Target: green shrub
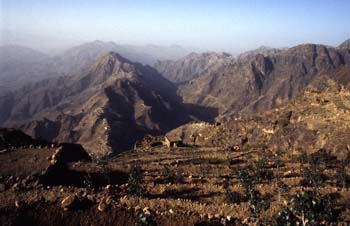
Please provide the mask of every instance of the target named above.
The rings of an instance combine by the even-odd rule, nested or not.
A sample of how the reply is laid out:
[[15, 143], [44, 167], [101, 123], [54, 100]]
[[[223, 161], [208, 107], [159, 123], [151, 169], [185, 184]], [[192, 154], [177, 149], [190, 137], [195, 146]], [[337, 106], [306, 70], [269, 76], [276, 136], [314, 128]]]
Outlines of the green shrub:
[[136, 195], [138, 195], [139, 196], [144, 194], [144, 190], [145, 190], [142, 184], [143, 176], [141, 167], [137, 164], [135, 164], [134, 166], [133, 164], [131, 171], [129, 175], [128, 182], [128, 190], [129, 194]]
[[272, 170], [268, 168], [267, 164], [267, 160], [264, 158], [260, 158], [259, 160], [255, 162], [254, 167], [255, 173], [256, 183], [262, 183], [267, 180], [271, 180], [274, 178], [274, 174]]
[[83, 183], [85, 187], [89, 188], [93, 187], [94, 184], [93, 181], [92, 177], [90, 173], [89, 173], [84, 176]]
[[336, 180], [336, 183], [338, 187], [343, 188], [348, 188], [350, 185], [350, 177], [347, 171], [347, 165], [345, 161], [343, 161], [336, 170], [335, 176]]
[[169, 183], [181, 183], [183, 182], [183, 178], [182, 171], [178, 168], [175, 169], [167, 165], [165, 165], [163, 171], [164, 176], [165, 174], [165, 180]]
[[239, 180], [245, 191], [245, 198], [248, 202], [249, 204], [250, 216], [254, 219], [256, 219], [261, 211], [263, 210], [267, 210], [269, 208], [270, 204], [270, 197], [263, 197], [259, 191], [255, 189], [255, 185], [259, 183], [260, 179], [258, 178], [256, 173], [257, 173], [256, 169], [250, 166], [238, 172], [238, 176]]
[[304, 190], [294, 196], [290, 201], [290, 205], [288, 207], [284, 207], [279, 213], [276, 219], [277, 224], [280, 225], [328, 225], [332, 222], [336, 222], [339, 216], [338, 211], [334, 208], [334, 204], [330, 196], [322, 196], [319, 192], [315, 191], [308, 191]]
[[301, 185], [304, 186], [313, 187], [317, 189], [323, 185], [327, 178], [327, 176], [322, 172], [324, 172], [326, 168], [326, 164], [330, 157], [330, 156], [325, 150], [321, 150], [309, 156], [305, 151], [302, 152], [299, 158], [300, 164], [300, 169], [301, 175], [303, 178], [302, 182], [301, 180]]
[[234, 191], [226, 191], [225, 194], [225, 199], [226, 199], [228, 203], [236, 204], [240, 204], [241, 202], [245, 202], [247, 201], [245, 196], [238, 192]]
[[141, 211], [137, 212], [139, 213], [136, 213], [137, 218], [136, 218], [138, 222], [134, 224], [136, 225], [134, 226], [156, 226], [156, 222], [153, 220], [151, 216], [146, 214]]

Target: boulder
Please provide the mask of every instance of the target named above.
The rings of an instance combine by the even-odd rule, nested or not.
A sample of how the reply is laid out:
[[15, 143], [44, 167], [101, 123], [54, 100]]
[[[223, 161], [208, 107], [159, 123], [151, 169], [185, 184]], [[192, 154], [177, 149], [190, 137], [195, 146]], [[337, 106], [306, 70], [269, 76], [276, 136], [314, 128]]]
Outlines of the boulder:
[[65, 198], [61, 201], [61, 207], [66, 211], [74, 209], [78, 206], [79, 202], [79, 198], [74, 194], [75, 195], [70, 195]]

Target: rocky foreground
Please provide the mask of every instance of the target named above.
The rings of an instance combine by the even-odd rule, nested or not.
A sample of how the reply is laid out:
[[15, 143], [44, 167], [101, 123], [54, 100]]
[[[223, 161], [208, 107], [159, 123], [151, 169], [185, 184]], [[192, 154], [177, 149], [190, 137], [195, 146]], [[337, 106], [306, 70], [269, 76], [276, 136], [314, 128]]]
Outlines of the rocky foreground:
[[[349, 198], [350, 194], [349, 173], [345, 162], [326, 151], [320, 150], [314, 153], [281, 153], [278, 157], [262, 146], [240, 146], [235, 148], [185, 147], [169, 148], [161, 145], [148, 148], [141, 148], [104, 160], [94, 161], [78, 146], [49, 144], [45, 146], [25, 146], [9, 148], [0, 153], [0, 225], [257, 225], [282, 225], [280, 217], [287, 208], [296, 206], [295, 196], [317, 190], [318, 195], [314, 197], [319, 209], [317, 222], [323, 225], [335, 224], [344, 226], [350, 222]], [[246, 195], [248, 183], [258, 195], [253, 200]], [[320, 218], [325, 212], [324, 206], [330, 209], [329, 218]], [[327, 203], [319, 200], [330, 200]], [[318, 184], [313, 178], [320, 180]]]
[[[147, 166], [142, 166], [143, 182], [145, 191], [142, 196], [134, 195], [130, 190], [130, 172], [136, 160], [145, 165], [149, 160], [154, 161], [155, 166], [161, 167], [163, 161], [155, 162], [153, 154], [146, 154], [142, 157], [132, 152], [122, 156], [118, 156], [107, 162], [101, 161], [95, 162], [78, 146], [63, 144], [57, 145], [51, 144], [46, 146], [38, 146], [30, 145], [3, 149], [0, 158], [1, 165], [0, 192], [1, 225], [134, 225], [148, 223], [148, 225], [173, 225], [177, 224], [188, 225], [196, 224], [206, 219], [204, 208], [206, 204], [201, 204], [197, 201], [192, 204], [191, 200], [180, 195], [176, 198], [171, 195], [167, 197], [168, 192], [164, 190], [177, 185], [177, 183], [163, 183], [161, 174], [153, 178], [151, 171], [146, 170]], [[227, 222], [231, 221], [231, 216], [217, 215], [218, 220]], [[190, 180], [198, 180], [198, 176], [181, 176]], [[156, 154], [168, 156], [169, 152]], [[215, 216], [209, 215], [209, 219]]]

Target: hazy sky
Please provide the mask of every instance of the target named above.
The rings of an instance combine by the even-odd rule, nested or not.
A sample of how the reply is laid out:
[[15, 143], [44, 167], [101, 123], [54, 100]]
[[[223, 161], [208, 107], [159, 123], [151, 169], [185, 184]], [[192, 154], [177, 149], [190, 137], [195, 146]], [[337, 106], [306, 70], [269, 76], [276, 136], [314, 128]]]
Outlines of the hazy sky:
[[1, 7], [0, 24], [2, 28], [29, 34], [60, 38], [70, 40], [88, 41], [97, 40], [112, 41], [122, 44], [155, 44], [166, 45], [177, 44], [185, 46], [213, 50], [225, 50], [229, 52], [237, 52], [254, 48], [264, 45], [276, 47], [285, 47], [307, 42], [337, 45], [342, 41], [350, 37], [350, 0], [263, 0], [259, 1], [239, 0], [125, 0], [98, 0], [94, 1], [86, 0], [0, 0]]

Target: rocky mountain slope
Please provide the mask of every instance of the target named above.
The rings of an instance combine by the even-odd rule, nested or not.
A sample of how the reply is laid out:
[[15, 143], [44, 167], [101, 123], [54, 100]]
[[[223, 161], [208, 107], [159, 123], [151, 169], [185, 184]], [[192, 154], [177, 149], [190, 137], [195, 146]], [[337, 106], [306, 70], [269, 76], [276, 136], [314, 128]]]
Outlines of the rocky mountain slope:
[[345, 40], [344, 42], [340, 44], [338, 48], [345, 49], [349, 49], [350, 47], [350, 39]]
[[274, 108], [293, 99], [302, 92], [304, 88], [323, 73], [337, 69], [341, 66], [350, 64], [350, 49], [346, 48], [339, 48], [327, 47], [322, 45], [307, 44], [301, 45], [267, 56], [259, 54], [250, 57], [240, 58], [234, 61], [230, 61], [226, 63], [222, 63], [216, 67], [213, 66], [208, 69], [199, 77], [179, 85], [178, 93], [183, 98], [185, 103], [189, 103], [216, 108], [222, 117], [231, 117], [235, 115], [258, 112]]
[[176, 93], [175, 87], [156, 72], [153, 68], [129, 61], [116, 53], [110, 52], [100, 58], [86, 70], [87, 72], [68, 77], [61, 77], [45, 80], [41, 82], [26, 86], [24, 89], [11, 93], [0, 99], [1, 123], [7, 126], [18, 126], [26, 124], [20, 128], [35, 137], [40, 137], [52, 141], [81, 143], [91, 154], [100, 157], [113, 152], [118, 152], [131, 148], [134, 142], [147, 134], [159, 134], [182, 124], [190, 120]]
[[211, 52], [199, 53], [192, 53], [180, 59], [176, 60], [168, 60], [162, 61], [160, 60], [155, 63], [154, 66], [162, 75], [171, 81], [177, 83], [182, 83], [199, 77], [208, 75], [213, 71], [217, 70], [224, 65], [228, 65], [233, 63], [237, 59], [243, 59], [252, 58], [259, 54], [266, 56], [268, 56], [276, 54], [286, 50], [286, 48], [282, 49], [273, 48], [262, 46], [257, 49], [250, 51], [245, 52], [241, 54], [236, 57], [234, 57], [227, 53], [222, 52], [222, 53]]
[[281, 52], [285, 50], [287, 50], [287, 48], [273, 48], [265, 46], [262, 46], [254, 50], [248, 51], [245, 52], [238, 55], [237, 58], [246, 58], [253, 57], [255, 55], [260, 54], [266, 56], [268, 56], [276, 54]]
[[160, 73], [166, 78], [171, 81], [177, 83], [185, 82], [198, 77], [208, 74], [210, 70], [214, 70], [223, 65], [223, 63], [233, 59], [230, 54], [224, 53], [206, 52], [208, 53], [202, 53], [200, 54], [196, 53], [192, 53], [182, 58], [175, 61], [170, 60], [164, 61], [158, 61], [154, 66], [158, 71]]
[[350, 66], [343, 66], [336, 70], [323, 74], [308, 85], [304, 92], [289, 104], [280, 107], [266, 112], [249, 116], [248, 115], [225, 122], [219, 122], [215, 125], [209, 124], [197, 123], [185, 125], [178, 128], [167, 133], [167, 137], [178, 137], [187, 145], [195, 145], [205, 147], [221, 147], [230, 149], [253, 148], [258, 148], [271, 150], [275, 152], [283, 151], [287, 153], [296, 153], [302, 149], [311, 153], [323, 149], [327, 150], [331, 154], [343, 160], [350, 157], [350, 141], [348, 135], [350, 132]]
[[53, 77], [58, 75], [59, 73], [49, 66], [46, 61], [50, 57], [40, 52], [26, 47], [14, 45], [7, 45], [5, 46], [0, 46], [0, 95], [5, 92], [10, 90], [17, 89], [26, 84], [31, 82], [35, 82], [43, 79]]

